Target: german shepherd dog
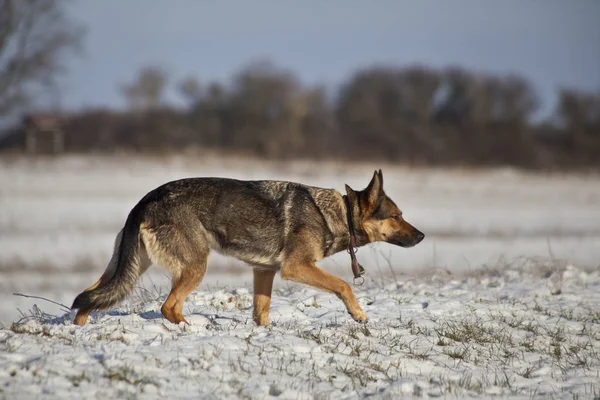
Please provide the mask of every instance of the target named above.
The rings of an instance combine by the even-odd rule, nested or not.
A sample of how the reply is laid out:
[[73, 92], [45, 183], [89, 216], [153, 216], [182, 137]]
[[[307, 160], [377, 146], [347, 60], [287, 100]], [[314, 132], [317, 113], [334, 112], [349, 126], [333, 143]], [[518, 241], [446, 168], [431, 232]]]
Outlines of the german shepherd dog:
[[137, 280], [152, 263], [166, 268], [172, 275], [172, 289], [160, 311], [171, 323], [187, 322], [182, 315], [183, 304], [189, 293], [199, 285], [206, 271], [210, 249], [238, 258], [251, 265], [254, 271], [253, 319], [257, 325], [268, 325], [273, 278], [279, 270], [283, 279], [303, 283], [334, 294], [342, 300], [353, 319], [364, 323], [369, 319], [358, 303], [349, 285], [344, 281], [318, 268], [316, 262], [335, 253], [377, 241], [383, 241], [403, 247], [412, 247], [424, 239], [424, 234], [404, 220], [400, 208], [384, 193], [382, 171], [376, 171], [367, 188], [357, 192], [347, 185], [345, 196], [334, 190], [281, 181], [244, 181], [221, 178], [191, 178], [169, 182], [149, 192], [130, 212], [123, 228], [116, 237], [113, 255], [105, 272], [97, 282], [76, 297], [71, 309], [79, 309], [73, 323], [84, 326], [91, 311], [110, 308], [124, 299], [133, 291]]

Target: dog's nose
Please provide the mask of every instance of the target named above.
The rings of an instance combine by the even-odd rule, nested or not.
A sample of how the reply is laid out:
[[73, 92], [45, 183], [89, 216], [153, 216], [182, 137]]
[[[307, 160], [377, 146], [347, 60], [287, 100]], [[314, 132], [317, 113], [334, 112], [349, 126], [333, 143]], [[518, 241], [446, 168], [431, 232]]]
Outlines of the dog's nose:
[[418, 232], [416, 236], [418, 242], [420, 242], [424, 239], [425, 235], [421, 232]]

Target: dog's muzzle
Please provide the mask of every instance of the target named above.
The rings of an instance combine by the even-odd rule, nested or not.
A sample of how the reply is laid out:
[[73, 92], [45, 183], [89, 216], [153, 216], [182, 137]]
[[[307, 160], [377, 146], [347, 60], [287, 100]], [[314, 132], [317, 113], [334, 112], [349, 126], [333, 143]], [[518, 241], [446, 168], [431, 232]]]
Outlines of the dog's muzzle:
[[411, 226], [411, 231], [408, 235], [403, 233], [393, 238], [389, 242], [398, 245], [405, 248], [413, 247], [419, 243], [424, 239], [425, 235], [421, 232], [415, 228]]

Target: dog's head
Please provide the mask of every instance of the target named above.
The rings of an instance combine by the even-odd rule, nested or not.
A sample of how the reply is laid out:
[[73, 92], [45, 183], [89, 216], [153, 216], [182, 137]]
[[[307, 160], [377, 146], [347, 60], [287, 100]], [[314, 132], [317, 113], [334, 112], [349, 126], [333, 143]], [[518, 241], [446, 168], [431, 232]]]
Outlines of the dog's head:
[[381, 170], [375, 172], [372, 179], [367, 188], [361, 191], [355, 191], [346, 184], [346, 191], [350, 204], [353, 209], [354, 218], [354, 223], [361, 225], [355, 227], [356, 230], [366, 236], [370, 242], [383, 241], [403, 247], [412, 247], [422, 241], [425, 235], [403, 219], [402, 212], [397, 206], [385, 193], [383, 189], [383, 178]]

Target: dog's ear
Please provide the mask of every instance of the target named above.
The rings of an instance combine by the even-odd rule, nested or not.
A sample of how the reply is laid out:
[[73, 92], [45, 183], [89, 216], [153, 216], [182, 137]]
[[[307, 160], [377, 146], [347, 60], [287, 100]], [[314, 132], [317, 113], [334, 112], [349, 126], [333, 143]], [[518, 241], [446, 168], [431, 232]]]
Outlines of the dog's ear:
[[378, 173], [379, 177], [381, 186], [383, 189], [383, 176], [381, 168], [380, 170], [379, 168]]
[[355, 200], [356, 200], [357, 196], [356, 192], [348, 185], [346, 183], [345, 186], [346, 193], [348, 197], [351, 202]]
[[345, 187], [346, 193], [350, 204], [353, 205], [358, 203], [359, 199], [357, 192], [353, 190], [350, 186], [346, 184]]
[[368, 195], [368, 200], [370, 204], [375, 204], [381, 195], [383, 191], [383, 185], [382, 177], [378, 171], [375, 171], [373, 177], [365, 191]]

